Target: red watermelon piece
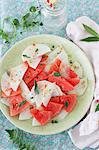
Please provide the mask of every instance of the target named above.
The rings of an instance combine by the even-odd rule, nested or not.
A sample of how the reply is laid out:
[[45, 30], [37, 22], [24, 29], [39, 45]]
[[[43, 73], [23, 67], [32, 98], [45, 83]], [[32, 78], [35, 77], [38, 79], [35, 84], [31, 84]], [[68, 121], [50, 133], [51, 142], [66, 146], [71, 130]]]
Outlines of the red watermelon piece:
[[[22, 112], [23, 111], [28, 107], [29, 107], [30, 103], [29, 105], [29, 102], [25, 101], [25, 99], [20, 95], [16, 95], [18, 96], [11, 97], [9, 98], [10, 108], [10, 116], [15, 116]], [[21, 103], [22, 105], [20, 105]], [[22, 103], [23, 103], [24, 104], [22, 104]]]
[[43, 106], [44, 110], [49, 111], [53, 112], [52, 113], [52, 117], [57, 116], [55, 115], [59, 114], [63, 107], [63, 104], [53, 103], [55, 102], [49, 102], [47, 106], [48, 107]]
[[11, 97], [21, 94], [22, 91], [21, 90], [20, 85], [17, 90], [18, 91], [13, 91], [13, 89], [10, 90], [12, 90], [10, 94], [10, 96], [8, 96], [3, 92], [2, 91], [1, 96], [4, 98]]
[[74, 89], [74, 87], [67, 81], [66, 80], [64, 77], [58, 76], [57, 77], [53, 75], [51, 75], [48, 77], [48, 81], [53, 82], [55, 82], [59, 87], [60, 85], [61, 90], [66, 93], [67, 92], [68, 92]]
[[45, 125], [46, 124], [51, 120], [52, 116], [52, 112], [51, 111], [39, 110], [33, 108], [33, 109], [30, 110], [31, 113], [33, 117], [35, 117], [38, 122], [40, 122], [41, 125]]
[[64, 96], [60, 96], [60, 103], [63, 104], [64, 104], [64, 108], [67, 112], [71, 112], [74, 108], [77, 102], [77, 95], [75, 94], [71, 94]]
[[[78, 75], [68, 66], [65, 64], [61, 63], [59, 70], [60, 74], [62, 69], [63, 71], [65, 68], [65, 72], [64, 75], [65, 75], [66, 72], [66, 78], [68, 77], [71, 78], [77, 78]], [[65, 77], [65, 76], [64, 76], [64, 77]]]
[[37, 76], [37, 72], [34, 71], [36, 70], [32, 69], [34, 68], [28, 67], [27, 71], [26, 71], [24, 76], [23, 79], [26, 84], [27, 84], [33, 79]]
[[50, 100], [51, 102], [60, 103], [60, 97], [58, 96], [54, 97], [53, 96]]
[[25, 82], [27, 84], [35, 78], [36, 78], [36, 76], [44, 70], [45, 66], [45, 64], [41, 64], [41, 63], [36, 67], [38, 68], [34, 69], [30, 67], [28, 67], [28, 68], [23, 78], [23, 79]]
[[74, 86], [76, 86], [80, 81], [80, 79], [78, 78], [70, 78], [65, 80], [69, 81], [68, 82]]
[[54, 63], [52, 64], [51, 65], [50, 69], [48, 73], [51, 74], [53, 72], [59, 72], [59, 68], [61, 63], [61, 60], [60, 59], [56, 59]]
[[48, 78], [47, 74], [46, 73], [42, 71], [41, 73], [37, 75], [37, 77], [33, 79], [33, 80], [28, 83], [28, 87], [30, 91], [31, 90], [34, 84], [34, 80], [38, 81], [45, 80]]

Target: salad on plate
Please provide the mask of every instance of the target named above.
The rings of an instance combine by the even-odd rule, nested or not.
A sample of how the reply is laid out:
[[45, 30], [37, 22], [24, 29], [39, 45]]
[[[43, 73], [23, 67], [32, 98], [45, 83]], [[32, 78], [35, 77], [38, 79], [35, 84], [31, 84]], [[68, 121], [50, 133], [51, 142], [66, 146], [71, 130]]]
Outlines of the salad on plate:
[[80, 63], [77, 61], [70, 58], [69, 54], [65, 52], [64, 48], [61, 44], [56, 47], [54, 46], [53, 45], [51, 49], [47, 44], [38, 43], [40, 44], [35, 43], [25, 48], [23, 52], [22, 53], [22, 64], [19, 65], [9, 69], [2, 75], [1, 84], [1, 102], [9, 107], [9, 115], [12, 117], [18, 116], [19, 120], [25, 120], [32, 119], [32, 126], [41, 126], [45, 125], [49, 123], [57, 123], [65, 118], [68, 114], [72, 112], [75, 107], [76, 106], [78, 97], [84, 94], [87, 88], [87, 78], [84, 77], [83, 69]]

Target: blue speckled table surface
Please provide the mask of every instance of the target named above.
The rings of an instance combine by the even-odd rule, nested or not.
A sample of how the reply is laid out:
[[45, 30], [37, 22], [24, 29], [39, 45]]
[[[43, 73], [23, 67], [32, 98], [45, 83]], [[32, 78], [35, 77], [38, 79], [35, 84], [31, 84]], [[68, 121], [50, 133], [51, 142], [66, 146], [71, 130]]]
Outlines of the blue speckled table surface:
[[[66, 131], [56, 135], [44, 136], [31, 135], [28, 133], [24, 133], [26, 140], [28, 140], [30, 141], [36, 146], [37, 150], [78, 150], [72, 143], [69, 136], [68, 137], [68, 133]], [[98, 23], [99, 23], [99, 0], [67, 0], [68, 22], [69, 22], [76, 19], [78, 17], [84, 15], [86, 15], [90, 17]], [[2, 19], [10, 15], [10, 16], [15, 17], [19, 17], [21, 13], [22, 14], [33, 4], [35, 0], [0, 0], [1, 6], [0, 4], [1, 10], [0, 8], [1, 14], [0, 18], [1, 17], [0, 21], [2, 21]], [[10, 129], [15, 128], [4, 116], [0, 111], [0, 150], [17, 150], [18, 148], [14, 145], [12, 143], [9, 139], [7, 134], [5, 131], [5, 129]], [[19, 35], [17, 39], [15, 40], [17, 41], [21, 39], [30, 35], [40, 33], [36, 31], [34, 32], [36, 33], [26, 33], [23, 35]], [[8, 45], [3, 45], [3, 48], [1, 52], [0, 50], [0, 55], [1, 55], [6, 51], [8, 50]], [[61, 36], [64, 36], [64, 33], [62, 31], [58, 34]], [[14, 44], [16, 42], [14, 41], [10, 46]], [[89, 148], [84, 149], [87, 150], [89, 150]]]

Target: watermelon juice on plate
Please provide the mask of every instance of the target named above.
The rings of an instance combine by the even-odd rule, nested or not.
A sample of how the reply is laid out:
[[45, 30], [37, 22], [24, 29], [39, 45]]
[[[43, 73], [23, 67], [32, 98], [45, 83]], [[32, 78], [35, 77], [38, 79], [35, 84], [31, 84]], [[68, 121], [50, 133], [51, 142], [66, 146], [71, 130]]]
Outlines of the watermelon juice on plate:
[[0, 76], [1, 82], [1, 109], [4, 114], [13, 124], [22, 129], [28, 132], [38, 134], [51, 134], [60, 132], [69, 128], [79, 121], [84, 115], [88, 109], [91, 102], [93, 96], [94, 84], [94, 77], [92, 69], [90, 64], [88, 60], [82, 51], [76, 46], [71, 42], [70, 42], [65, 39], [56, 36], [48, 35], [41, 35], [39, 36], [34, 36], [21, 41], [14, 46], [4, 57], [1, 63], [1, 69], [0, 67], [1, 72]]

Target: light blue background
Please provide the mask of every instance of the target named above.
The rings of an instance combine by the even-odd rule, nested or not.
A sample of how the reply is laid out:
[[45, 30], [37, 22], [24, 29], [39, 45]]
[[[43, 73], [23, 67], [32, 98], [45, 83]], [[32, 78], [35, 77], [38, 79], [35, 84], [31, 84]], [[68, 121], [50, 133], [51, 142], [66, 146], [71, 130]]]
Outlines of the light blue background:
[[[66, 131], [59, 134], [50, 136], [43, 136], [31, 135], [27, 133], [24, 133], [25, 137], [25, 139], [30, 141], [36, 146], [37, 150], [78, 150], [72, 143]], [[86, 15], [90, 17], [98, 23], [99, 23], [99, 0], [67, 0], [68, 21], [69, 22], [76, 19], [78, 17], [84, 15]], [[0, 8], [1, 14], [1, 20], [2, 22], [3, 18], [8, 16], [9, 15], [13, 17], [19, 17], [21, 13], [21, 15], [33, 4], [34, 0], [1, 0], [1, 6], [0, 4], [1, 10]], [[4, 116], [0, 111], [0, 150], [17, 150], [17, 146], [16, 148], [9, 139], [7, 134], [4, 129], [8, 129], [15, 128]], [[17, 39], [15, 40], [19, 40], [23, 38], [33, 34], [34, 33], [24, 33], [24, 35], [18, 35]], [[3, 45], [3, 49], [2, 49], [1, 53], [3, 53], [8, 50], [8, 46], [9, 47], [15, 43], [15, 41], [13, 41], [11, 45]], [[62, 36], [64, 36], [64, 32], [62, 30], [59, 34]], [[87, 150], [89, 150], [89, 148], [84, 149]]]

